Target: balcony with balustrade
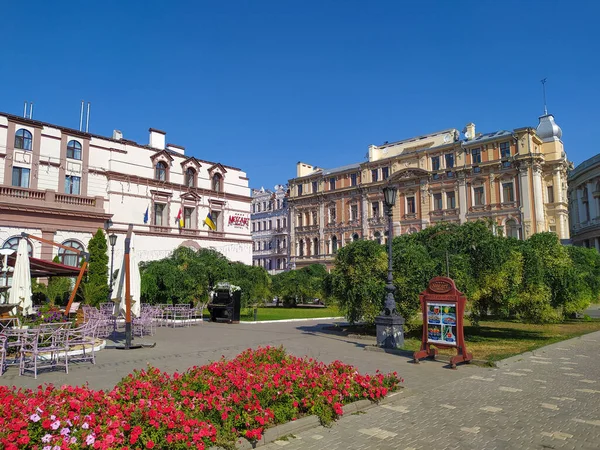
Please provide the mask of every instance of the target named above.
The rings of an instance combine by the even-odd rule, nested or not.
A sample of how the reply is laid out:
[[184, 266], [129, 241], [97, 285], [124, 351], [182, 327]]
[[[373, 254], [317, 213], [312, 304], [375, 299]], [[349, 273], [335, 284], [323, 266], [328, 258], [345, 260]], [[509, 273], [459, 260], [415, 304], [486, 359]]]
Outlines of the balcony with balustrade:
[[77, 195], [58, 193], [52, 190], [40, 190], [11, 186], [0, 186], [0, 206], [26, 207], [38, 207], [46, 210], [50, 209], [65, 210], [93, 213], [104, 213], [104, 198], [100, 196], [92, 197]]

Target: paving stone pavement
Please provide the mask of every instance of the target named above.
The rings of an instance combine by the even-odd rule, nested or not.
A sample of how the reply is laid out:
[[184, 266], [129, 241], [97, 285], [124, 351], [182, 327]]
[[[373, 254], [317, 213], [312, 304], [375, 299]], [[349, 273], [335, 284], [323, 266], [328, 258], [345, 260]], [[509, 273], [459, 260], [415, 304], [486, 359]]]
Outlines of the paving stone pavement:
[[[342, 418], [329, 428], [320, 427], [300, 433], [294, 438], [269, 444], [265, 449], [350, 449], [518, 449], [600, 449], [600, 363], [599, 359], [600, 331], [585, 336], [545, 347], [536, 351], [505, 360], [498, 369], [486, 369], [475, 374], [461, 367], [464, 378], [447, 382], [436, 379], [413, 390], [408, 382], [408, 389], [395, 397], [393, 402]], [[437, 366], [438, 371], [443, 371], [437, 362], [424, 362], [421, 366]]]

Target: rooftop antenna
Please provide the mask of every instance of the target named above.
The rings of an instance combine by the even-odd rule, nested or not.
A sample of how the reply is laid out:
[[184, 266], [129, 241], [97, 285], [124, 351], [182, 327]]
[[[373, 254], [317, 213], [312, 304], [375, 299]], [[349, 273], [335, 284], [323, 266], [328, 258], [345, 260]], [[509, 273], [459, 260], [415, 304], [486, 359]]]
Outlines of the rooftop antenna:
[[24, 101], [24, 105], [23, 118], [27, 118], [27, 110], [28, 102], [26, 101]]
[[91, 104], [89, 101], [87, 104], [87, 113], [86, 124], [86, 128], [85, 132], [87, 133], [89, 129], [90, 110], [90, 106]]
[[79, 131], [82, 131], [83, 124], [84, 108], [84, 100], [81, 101], [80, 116]]
[[34, 103], [32, 101], [30, 104], [30, 108], [29, 119], [32, 119], [33, 117], [33, 107]]
[[548, 114], [547, 109], [546, 96], [546, 92], [545, 85], [547, 81], [547, 78], [545, 78], [541, 80], [541, 81], [543, 89], [543, 93], [544, 109], [544, 115], [546, 115]]

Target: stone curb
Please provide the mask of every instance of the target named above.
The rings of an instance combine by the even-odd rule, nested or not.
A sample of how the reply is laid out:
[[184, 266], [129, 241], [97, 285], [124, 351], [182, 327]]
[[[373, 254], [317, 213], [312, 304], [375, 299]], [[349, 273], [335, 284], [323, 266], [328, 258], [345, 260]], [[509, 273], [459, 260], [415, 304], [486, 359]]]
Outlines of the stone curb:
[[[321, 425], [319, 417], [312, 415], [266, 429], [261, 440], [257, 441], [254, 445], [247, 440], [242, 438], [236, 442], [235, 448], [239, 450], [247, 450], [263, 446], [273, 442], [283, 437], [302, 432]], [[393, 392], [376, 403], [366, 399], [356, 401], [343, 406], [343, 413], [342, 417], [348, 415], [367, 410], [377, 406], [389, 403], [395, 400], [395, 397], [403, 391], [402, 386], [400, 390]], [[221, 447], [210, 447], [209, 450], [221, 450]]]
[[240, 324], [256, 324], [275, 323], [296, 322], [300, 322], [320, 320], [327, 320], [342, 319], [345, 317], [319, 317], [317, 318], [310, 318], [290, 319], [276, 320], [254, 321], [240, 321]]
[[[406, 350], [394, 349], [385, 349], [380, 347], [374, 346], [366, 346], [364, 349], [367, 351], [386, 353], [393, 354], [399, 356], [404, 356], [413, 359], [414, 352]], [[479, 366], [494, 367], [498, 367], [496, 362], [481, 360], [472, 359], [471, 363]], [[450, 356], [446, 355], [437, 355], [435, 361], [450, 363]]]
[[574, 341], [584, 339], [589, 336], [596, 334], [600, 336], [600, 331], [594, 331], [596, 332], [587, 333], [570, 339], [557, 342], [547, 345], [531, 351], [526, 352], [506, 358], [502, 360], [497, 361], [495, 364], [496, 367], [502, 367], [506, 366], [523, 359], [532, 356], [539, 354], [545, 353], [546, 350], [552, 349], [558, 347], [563, 347]]

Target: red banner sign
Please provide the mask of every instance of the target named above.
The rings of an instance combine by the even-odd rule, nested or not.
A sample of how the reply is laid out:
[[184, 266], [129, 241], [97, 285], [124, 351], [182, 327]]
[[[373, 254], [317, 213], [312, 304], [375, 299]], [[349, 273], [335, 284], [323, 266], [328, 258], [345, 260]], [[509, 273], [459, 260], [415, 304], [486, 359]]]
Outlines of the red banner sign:
[[231, 226], [239, 227], [243, 228], [244, 227], [249, 227], [249, 218], [241, 215], [230, 215], [228, 220], [228, 224]]

